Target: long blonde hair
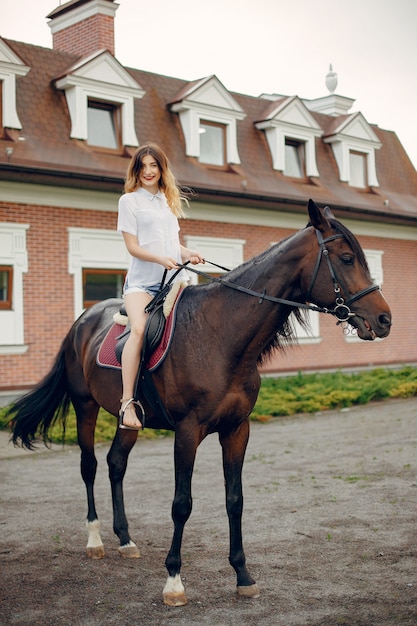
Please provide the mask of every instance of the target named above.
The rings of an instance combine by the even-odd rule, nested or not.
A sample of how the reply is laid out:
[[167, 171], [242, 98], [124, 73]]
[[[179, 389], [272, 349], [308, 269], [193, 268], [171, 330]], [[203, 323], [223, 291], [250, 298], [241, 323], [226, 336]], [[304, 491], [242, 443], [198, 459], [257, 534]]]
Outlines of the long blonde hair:
[[159, 188], [165, 195], [169, 206], [172, 212], [178, 217], [186, 217], [182, 205], [184, 201], [188, 206], [188, 202], [182, 190], [177, 183], [175, 178], [170, 168], [168, 159], [166, 155], [159, 146], [153, 143], [146, 143], [138, 148], [130, 161], [127, 172], [124, 187], [125, 193], [136, 191], [141, 185], [140, 180], [140, 173], [143, 166], [143, 158], [147, 155], [151, 155], [157, 162], [161, 175], [159, 182]]

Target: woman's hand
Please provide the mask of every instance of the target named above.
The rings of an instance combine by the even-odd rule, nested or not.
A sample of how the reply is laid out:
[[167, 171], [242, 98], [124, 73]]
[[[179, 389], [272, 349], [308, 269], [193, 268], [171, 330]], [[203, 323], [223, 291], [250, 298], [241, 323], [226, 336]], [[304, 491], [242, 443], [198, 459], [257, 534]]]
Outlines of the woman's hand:
[[158, 262], [167, 270], [169, 270], [178, 269], [178, 264], [176, 260], [171, 257], [160, 257]]
[[205, 259], [204, 258], [201, 254], [197, 252], [184, 247], [185, 246], [181, 246], [181, 253], [183, 261], [183, 262], [187, 261], [194, 265], [201, 263], [203, 264], [205, 263]]

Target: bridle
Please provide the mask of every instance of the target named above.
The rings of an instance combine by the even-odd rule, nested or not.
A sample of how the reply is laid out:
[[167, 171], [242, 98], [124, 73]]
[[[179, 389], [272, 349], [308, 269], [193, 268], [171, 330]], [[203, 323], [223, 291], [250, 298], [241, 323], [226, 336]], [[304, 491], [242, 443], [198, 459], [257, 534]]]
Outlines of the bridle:
[[[341, 290], [340, 286], [341, 282], [338, 278], [331, 262], [328, 249], [326, 248], [326, 244], [337, 239], [344, 238], [344, 234], [336, 234], [324, 239], [320, 231], [315, 229], [316, 234], [319, 246], [319, 250], [310, 285], [307, 294], [306, 301], [308, 302], [314, 288], [317, 278], [322, 259], [324, 256], [332, 279], [335, 296], [335, 305], [333, 309], [322, 307], [312, 304], [302, 303], [268, 295], [265, 290], [261, 293], [229, 281], [227, 279], [219, 277], [213, 277], [209, 274], [193, 268], [189, 266], [189, 262], [178, 266], [178, 269], [168, 282], [167, 285], [174, 279], [178, 272], [185, 268], [189, 271], [205, 277], [213, 282], [217, 282], [225, 286], [233, 289], [259, 298], [259, 304], [266, 300], [272, 302], [332, 315], [336, 317], [339, 323], [348, 322], [350, 318], [356, 315], [350, 308], [353, 303], [372, 292], [381, 289], [378, 285], [374, 284], [359, 291], [349, 297], [347, 301], [340, 295]], [[231, 270], [206, 259], [206, 262], [227, 272]]]
[[[331, 277], [336, 298], [336, 303], [333, 310], [329, 310], [328, 313], [332, 314], [337, 318], [339, 322], [346, 322], [355, 315], [350, 308], [351, 304], [368, 294], [381, 288], [376, 283], [355, 293], [345, 302], [343, 297], [339, 296], [341, 290], [339, 284], [342, 282], [337, 277], [333, 266], [330, 259], [329, 252], [326, 246], [327, 243], [345, 237], [341, 234], [336, 234], [324, 239], [320, 231], [315, 229], [316, 234], [319, 245], [319, 252], [309, 289], [305, 300], [309, 301], [317, 278], [322, 258], [325, 258]], [[346, 288], [344, 291], [347, 292]]]

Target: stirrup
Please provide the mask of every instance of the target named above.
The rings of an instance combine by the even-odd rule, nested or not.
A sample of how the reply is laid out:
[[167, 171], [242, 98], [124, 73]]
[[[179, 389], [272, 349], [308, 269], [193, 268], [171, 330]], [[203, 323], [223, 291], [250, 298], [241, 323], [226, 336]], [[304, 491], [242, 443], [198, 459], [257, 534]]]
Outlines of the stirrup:
[[[132, 396], [122, 407], [119, 412], [119, 421], [118, 425], [120, 429], [130, 430], [135, 431], [143, 430], [144, 428], [145, 416], [145, 412], [143, 407], [139, 400], [135, 400]], [[142, 416], [141, 418], [137, 417], [141, 423], [140, 427], [127, 426], [123, 422], [124, 415], [126, 410], [132, 403], [134, 405], [140, 409]]]

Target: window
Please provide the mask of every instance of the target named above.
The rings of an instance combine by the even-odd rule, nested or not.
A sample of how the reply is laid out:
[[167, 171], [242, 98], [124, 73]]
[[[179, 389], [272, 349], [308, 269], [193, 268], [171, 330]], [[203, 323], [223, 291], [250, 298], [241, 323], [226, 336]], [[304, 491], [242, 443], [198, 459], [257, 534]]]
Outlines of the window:
[[363, 188], [367, 188], [367, 171], [366, 154], [357, 152], [351, 151], [349, 152], [350, 170], [350, 179], [349, 184], [354, 187]]
[[3, 117], [3, 82], [4, 81], [0, 80], [0, 138], [1, 140], [4, 136]]
[[[364, 251], [369, 268], [372, 280], [381, 287], [382, 287], [384, 280], [384, 276], [382, 259], [384, 252], [381, 250], [376, 250], [364, 249]], [[363, 342], [358, 338], [356, 329], [349, 325], [345, 331], [345, 339], [348, 343], [355, 342], [366, 344], [368, 342]], [[381, 341], [378, 338], [377, 341]]]
[[139, 146], [135, 125], [134, 99], [143, 97], [145, 92], [132, 77], [108, 51], [101, 50], [85, 59], [78, 61], [67, 70], [66, 74], [57, 79], [54, 83], [55, 88], [64, 90], [71, 122], [70, 138], [87, 141], [90, 145], [113, 150], [118, 149], [122, 146]]
[[129, 256], [122, 236], [118, 232], [102, 229], [91, 229], [72, 227], [68, 229], [69, 239], [69, 273], [74, 276], [74, 319], [78, 317], [86, 308], [101, 300], [114, 297], [121, 297], [123, 284], [126, 272], [129, 265]]
[[[210, 278], [208, 276], [201, 275], [197, 275], [197, 284], [207, 284], [211, 282], [211, 278], [220, 278], [223, 274], [224, 273], [214, 272], [210, 272]], [[203, 271], [205, 270], [200, 270]]]
[[83, 268], [83, 307], [87, 308], [100, 301], [110, 298], [121, 298], [124, 281], [126, 272], [122, 270], [110, 270], [88, 269]]
[[169, 103], [171, 112], [178, 113], [185, 141], [185, 150], [186, 156], [198, 158], [200, 162], [224, 167], [228, 164], [240, 164], [237, 141], [237, 121], [242, 120], [247, 116], [238, 103], [214, 75], [191, 83], [181, 89], [173, 100]]
[[[206, 258], [206, 263], [199, 265], [193, 267], [213, 277], [218, 277], [226, 273], [210, 263], [210, 260], [226, 268], [232, 269], [243, 263], [243, 253], [245, 240], [238, 239], [185, 235], [185, 244], [188, 248], [199, 250], [202, 255]], [[210, 281], [209, 279], [190, 271], [189, 274], [191, 284], [202, 284]]]
[[201, 121], [199, 126], [200, 142], [200, 162], [220, 166], [224, 166], [226, 162], [226, 130], [225, 125], [206, 121]]
[[29, 225], [2, 222], [0, 226], [0, 355], [9, 354], [24, 354], [28, 347], [24, 342], [24, 310], [23, 283], [24, 275], [28, 270], [28, 256], [26, 246], [26, 232]]
[[328, 135], [323, 138], [324, 143], [330, 144], [339, 170], [339, 180], [347, 183], [351, 186], [364, 189], [379, 186], [376, 170], [375, 153], [382, 145], [374, 131], [360, 112], [342, 118], [342, 122]]
[[322, 137], [323, 131], [315, 119], [298, 96], [288, 98], [279, 97], [271, 100], [264, 111], [263, 118], [255, 123], [255, 127], [265, 133], [272, 159], [272, 168], [294, 178], [318, 177], [319, 173], [316, 160], [316, 138]]
[[10, 266], [0, 266], [0, 310], [10, 310], [12, 307], [12, 288], [13, 268]]
[[285, 143], [285, 164], [284, 175], [297, 178], [305, 178], [305, 155], [304, 144], [286, 138]]
[[121, 148], [120, 125], [120, 108], [107, 103], [88, 100], [87, 113], [88, 143], [96, 147], [114, 150]]

